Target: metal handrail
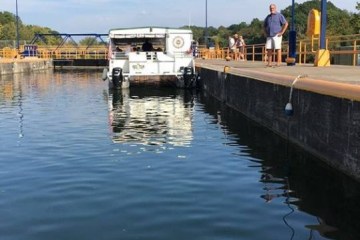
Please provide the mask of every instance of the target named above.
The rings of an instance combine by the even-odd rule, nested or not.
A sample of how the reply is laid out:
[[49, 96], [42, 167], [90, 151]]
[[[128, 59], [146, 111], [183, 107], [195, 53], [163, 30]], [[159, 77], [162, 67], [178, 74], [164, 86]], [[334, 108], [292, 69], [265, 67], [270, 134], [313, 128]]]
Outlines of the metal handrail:
[[[61, 48], [57, 46], [45, 46], [39, 45], [38, 48], [37, 57], [42, 58], [67, 59], [108, 59], [108, 47], [104, 45], [94, 46], [89, 47], [83, 46], [65, 46]], [[351, 35], [329, 36], [326, 41], [326, 47], [329, 51], [331, 57], [338, 57], [346, 55], [351, 58], [351, 66], [360, 65], [360, 34], [355, 34]], [[296, 62], [299, 64], [313, 63], [315, 57], [316, 51], [319, 45], [317, 37], [312, 39], [302, 39], [297, 41], [297, 57]], [[218, 48], [210, 49], [200, 46], [195, 57], [209, 59], [238, 59], [240, 53], [236, 52], [231, 52], [229, 48]], [[266, 55], [265, 44], [254, 44], [244, 46], [244, 53], [246, 61], [265, 61]], [[0, 58], [11, 59], [21, 56], [16, 49], [8, 48], [0, 49]], [[288, 56], [289, 50], [288, 42], [283, 42], [282, 58], [286, 58]], [[23, 46], [22, 45], [19, 52], [23, 52]]]
[[[346, 35], [329, 37], [326, 41], [326, 47], [329, 51], [331, 56], [344, 55], [351, 55], [351, 65], [355, 66], [360, 64], [360, 34], [354, 34], [352, 35]], [[314, 38], [313, 41], [310, 39], [305, 39], [297, 41], [297, 63], [300, 64], [313, 63], [316, 53], [316, 49], [319, 47], [318, 38]], [[201, 48], [199, 50], [198, 57], [206, 59], [230, 59], [234, 60], [238, 58], [239, 53], [230, 51], [229, 48], [222, 48], [210, 50], [210, 49]], [[245, 45], [245, 56], [248, 61], [265, 61], [266, 55], [265, 44], [255, 44], [251, 45]], [[285, 58], [289, 55], [289, 46], [288, 42], [283, 42], [282, 57]]]

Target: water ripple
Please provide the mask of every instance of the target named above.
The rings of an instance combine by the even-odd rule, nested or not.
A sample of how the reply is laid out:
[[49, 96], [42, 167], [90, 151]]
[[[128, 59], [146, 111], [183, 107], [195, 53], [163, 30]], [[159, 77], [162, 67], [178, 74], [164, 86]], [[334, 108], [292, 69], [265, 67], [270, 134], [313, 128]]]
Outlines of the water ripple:
[[[0, 234], [2, 240], [81, 239], [242, 239], [308, 239], [310, 233], [316, 239], [345, 239], [349, 232], [356, 236], [360, 235], [353, 221], [357, 222], [359, 209], [357, 205], [358, 196], [357, 185], [338, 177], [328, 169], [316, 164], [314, 158], [293, 148], [282, 151], [287, 144], [277, 137], [230, 110], [221, 106], [212, 99], [195, 92], [170, 89], [149, 89], [135, 88], [128, 91], [108, 91], [106, 84], [100, 80], [101, 73], [88, 71], [57, 71], [26, 75], [18, 75], [10, 79], [3, 78], [0, 87], [1, 148], [0, 155]], [[340, 186], [337, 182], [349, 183]]]

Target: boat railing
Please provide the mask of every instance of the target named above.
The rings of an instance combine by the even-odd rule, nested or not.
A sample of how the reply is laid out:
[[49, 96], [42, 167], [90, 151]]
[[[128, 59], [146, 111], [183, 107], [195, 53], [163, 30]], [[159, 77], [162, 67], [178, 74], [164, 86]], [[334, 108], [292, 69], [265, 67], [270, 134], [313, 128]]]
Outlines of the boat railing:
[[[135, 52], [131, 52], [130, 55], [130, 60], [133, 61], [152, 61], [169, 62], [173, 62], [175, 57], [174, 55], [165, 52], [155, 51], [144, 52], [142, 51], [139, 51]], [[175, 56], [178, 57], [180, 56]]]
[[113, 52], [113, 59], [120, 60], [127, 60], [128, 58], [128, 54], [124, 52]]
[[187, 51], [174, 51], [173, 53], [175, 58], [183, 58], [192, 57], [192, 55]]

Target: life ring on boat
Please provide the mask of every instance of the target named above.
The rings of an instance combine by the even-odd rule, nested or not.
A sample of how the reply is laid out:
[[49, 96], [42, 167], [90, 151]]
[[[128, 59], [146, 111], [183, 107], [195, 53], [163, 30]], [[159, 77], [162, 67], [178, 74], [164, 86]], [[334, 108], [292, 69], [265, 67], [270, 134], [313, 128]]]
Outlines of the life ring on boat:
[[184, 39], [180, 36], [176, 36], [173, 40], [173, 46], [176, 48], [182, 48], [184, 45]]

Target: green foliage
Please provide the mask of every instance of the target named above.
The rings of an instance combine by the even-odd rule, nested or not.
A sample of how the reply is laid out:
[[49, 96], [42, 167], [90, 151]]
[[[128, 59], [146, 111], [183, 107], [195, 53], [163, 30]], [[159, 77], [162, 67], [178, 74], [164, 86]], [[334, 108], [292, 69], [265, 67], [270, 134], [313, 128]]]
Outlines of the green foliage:
[[219, 47], [227, 47], [228, 45], [228, 36], [232, 34], [232, 33], [228, 28], [221, 26], [220, 28], [219, 26], [218, 32], [216, 36], [216, 40], [215, 42], [219, 44]]
[[243, 35], [243, 36], [245, 40], [246, 44], [255, 44], [264, 43], [266, 39], [264, 34], [263, 25], [263, 20], [260, 20], [256, 18], [254, 19], [253, 19], [249, 26], [243, 29], [243, 33], [240, 34]]
[[[13, 14], [5, 11], [6, 12], [0, 12], [0, 40], [13, 40], [17, 38], [16, 33], [16, 26], [17, 22], [16, 19], [16, 15]], [[55, 33], [57, 32], [47, 27], [43, 27], [34, 25], [24, 25], [19, 17], [18, 25], [19, 27], [19, 39], [22, 40], [31, 41], [37, 32], [38, 33]], [[48, 44], [56, 44], [60, 43], [61, 39], [62, 38], [56, 37], [50, 37], [46, 40], [48, 40]]]
[[[249, 25], [243, 21], [238, 24], [233, 24], [227, 27], [220, 26], [217, 30], [211, 27], [208, 31], [210, 36], [217, 39], [221, 47], [226, 47], [228, 35], [237, 33], [244, 36], [246, 44], [260, 44], [265, 42], [265, 38], [263, 30], [263, 19], [254, 18]], [[333, 36], [346, 35], [360, 33], [360, 13], [355, 14], [338, 8], [330, 1], [327, 2], [327, 34]], [[321, 1], [317, 0], [310, 0], [301, 4], [295, 3], [294, 8], [295, 12], [294, 23], [295, 30], [297, 33], [297, 38], [302, 39], [306, 38], [307, 22], [308, 15], [311, 9], [321, 10]], [[204, 33], [204, 28], [201, 28], [193, 26], [192, 29], [196, 40], [203, 39]], [[291, 5], [281, 11], [281, 12], [289, 22], [289, 29], [291, 26], [292, 18], [291, 14], [292, 7]], [[284, 36], [284, 40], [288, 40], [288, 30]], [[357, 2], [356, 9], [360, 11], [360, 3]], [[196, 29], [196, 35], [194, 30], [194, 29]]]
[[14, 22], [9, 22], [11, 23], [3, 24], [1, 28], [2, 30], [0, 34], [0, 40], [3, 40], [16, 39], [16, 26]]
[[[0, 24], [3, 25], [14, 23], [16, 22], [16, 15], [13, 14], [9, 12], [5, 11], [6, 12], [0, 12]], [[19, 22], [21, 23], [21, 21], [19, 18]]]
[[356, 8], [359, 12], [358, 13], [354, 13], [351, 18], [350, 22], [354, 29], [355, 34], [356, 33], [360, 33], [360, 4], [358, 1], [356, 4]]
[[6, 12], [0, 13], [0, 40], [5, 40], [16, 39], [16, 17], [14, 14], [4, 11]]
[[86, 37], [81, 40], [79, 42], [80, 45], [89, 46], [94, 45], [98, 45], [102, 44], [102, 42], [97, 40], [95, 37]]
[[[195, 26], [190, 26], [191, 31], [192, 29], [193, 35], [193, 39], [199, 42], [204, 42], [203, 35], [204, 37], [204, 28]], [[190, 27], [186, 26], [184, 26], [180, 28], [184, 29], [188, 29]]]
[[[306, 37], [307, 25], [307, 20], [309, 12], [313, 9], [321, 10], [320, 9], [320, 2], [317, 0], [314, 0], [303, 3], [304, 4], [299, 4], [295, 3], [294, 8], [295, 15], [294, 18], [294, 26], [295, 30], [297, 33], [297, 37], [298, 39], [302, 39]], [[289, 22], [289, 29], [292, 28], [292, 6], [290, 5], [282, 11], [281, 12]], [[287, 33], [286, 35], [285, 33], [284, 39], [288, 39]]]

